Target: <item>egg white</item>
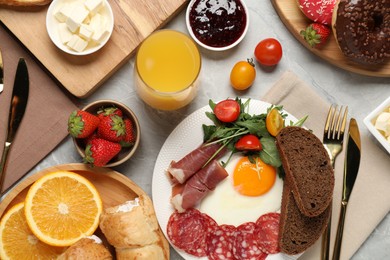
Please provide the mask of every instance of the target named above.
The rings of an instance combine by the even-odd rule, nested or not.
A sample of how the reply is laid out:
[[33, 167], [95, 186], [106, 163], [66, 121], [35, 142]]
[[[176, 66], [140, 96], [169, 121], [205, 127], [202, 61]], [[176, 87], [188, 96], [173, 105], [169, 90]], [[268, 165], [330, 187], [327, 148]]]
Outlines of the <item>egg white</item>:
[[275, 212], [280, 210], [283, 185], [283, 180], [277, 176], [273, 187], [266, 193], [260, 196], [254, 197], [246, 196], [242, 195], [235, 190], [233, 186], [233, 181], [232, 177], [234, 169], [238, 162], [243, 156], [236, 153], [226, 167], [229, 176], [220, 183], [217, 186], [214, 191], [210, 192], [200, 203], [199, 210], [207, 214], [215, 220], [219, 225], [224, 224], [228, 224], [237, 226], [246, 222], [254, 222], [262, 215], [269, 212]]

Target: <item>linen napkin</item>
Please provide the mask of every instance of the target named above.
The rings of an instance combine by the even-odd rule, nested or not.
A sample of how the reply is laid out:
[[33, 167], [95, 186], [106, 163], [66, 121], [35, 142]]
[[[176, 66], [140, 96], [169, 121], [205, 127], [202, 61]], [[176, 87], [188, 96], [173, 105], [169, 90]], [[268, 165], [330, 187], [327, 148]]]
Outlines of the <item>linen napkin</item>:
[[[367, 238], [370, 234], [390, 210], [390, 176], [389, 172], [390, 166], [390, 162], [388, 154], [375, 143], [370, 138], [369, 134], [362, 134], [363, 127], [365, 127], [362, 121], [358, 121], [361, 135], [362, 149], [361, 159], [359, 171], [348, 205], [340, 259], [350, 259]], [[318, 94], [308, 85], [291, 72], [286, 72], [276, 84], [263, 96], [263, 100], [273, 104], [283, 105], [284, 109], [293, 115], [298, 118], [308, 115], [305, 126], [313, 131], [316, 136], [322, 140], [323, 134], [323, 130], [330, 104]], [[339, 215], [343, 178], [342, 180], [345, 154], [345, 146], [344, 149], [339, 155], [336, 160], [335, 171], [335, 183], [333, 205], [331, 237], [330, 248], [330, 256], [332, 256]], [[305, 252], [300, 259], [320, 259], [321, 243], [321, 238], [316, 244]], [[346, 145], [348, 125], [347, 126], [344, 145]], [[348, 114], [348, 124], [350, 119], [354, 115]]]
[[67, 96], [45, 72], [41, 68], [35, 61], [32, 56], [23, 49], [23, 48], [3, 26], [0, 26], [0, 47], [2, 54], [4, 66], [4, 89], [0, 96], [0, 154], [2, 154], [7, 130], [8, 119], [10, 103], [16, 70], [19, 58], [23, 57], [26, 61], [30, 82], [29, 96], [26, 110], [22, 121], [8, 155], [8, 165], [5, 172], [5, 177], [3, 191], [5, 190], [18, 180], [39, 162], [67, 136], [67, 119], [69, 115], [76, 107]]

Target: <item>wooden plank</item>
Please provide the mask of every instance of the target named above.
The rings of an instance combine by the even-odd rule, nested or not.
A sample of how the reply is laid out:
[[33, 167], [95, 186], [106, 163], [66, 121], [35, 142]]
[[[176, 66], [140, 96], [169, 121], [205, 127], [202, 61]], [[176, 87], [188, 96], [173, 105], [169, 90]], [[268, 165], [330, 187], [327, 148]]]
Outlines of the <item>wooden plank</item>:
[[47, 33], [45, 23], [48, 6], [40, 7], [17, 9], [10, 8], [0, 9], [0, 19], [7, 28], [19, 39], [59, 82], [63, 86], [72, 94], [78, 97], [83, 98], [89, 95], [115, 72], [120, 67], [131, 58], [139, 44], [151, 33], [155, 30], [161, 27], [173, 17], [183, 7], [187, 0], [150, 0], [146, 1], [132, 0], [108, 0], [114, 12], [114, 30], [110, 39], [106, 45], [96, 53], [85, 56], [74, 56], [65, 53], [58, 49], [51, 41]]
[[389, 62], [379, 65], [364, 66], [350, 60], [343, 55], [337, 44], [336, 40], [332, 34], [328, 42], [321, 49], [311, 48], [304, 40], [300, 34], [300, 31], [305, 28], [310, 24], [310, 20], [301, 12], [296, 1], [286, 0], [271, 0], [271, 1], [281, 20], [298, 41], [300, 42], [311, 52], [334, 65], [348, 71], [364, 75], [378, 77], [390, 77], [390, 64]]

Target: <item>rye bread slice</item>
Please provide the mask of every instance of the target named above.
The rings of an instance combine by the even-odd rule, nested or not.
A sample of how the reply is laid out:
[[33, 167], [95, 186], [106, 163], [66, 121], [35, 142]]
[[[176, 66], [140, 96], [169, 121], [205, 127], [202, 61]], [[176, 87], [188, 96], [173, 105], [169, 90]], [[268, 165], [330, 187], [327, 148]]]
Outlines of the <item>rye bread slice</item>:
[[292, 126], [289, 126], [282, 129], [276, 137], [276, 143], [286, 175], [291, 182], [290, 187], [293, 192], [296, 203], [301, 212], [308, 217], [314, 217], [319, 215], [325, 211], [332, 201], [334, 185], [334, 172], [330, 162], [329, 156], [322, 143], [314, 134], [304, 128]]
[[302, 253], [316, 242], [326, 228], [331, 211], [331, 205], [328, 206], [323, 213], [315, 217], [308, 217], [302, 214], [295, 201], [293, 193], [290, 188], [288, 181], [285, 180], [283, 190], [279, 231], [279, 246], [282, 252], [290, 255], [294, 255]]

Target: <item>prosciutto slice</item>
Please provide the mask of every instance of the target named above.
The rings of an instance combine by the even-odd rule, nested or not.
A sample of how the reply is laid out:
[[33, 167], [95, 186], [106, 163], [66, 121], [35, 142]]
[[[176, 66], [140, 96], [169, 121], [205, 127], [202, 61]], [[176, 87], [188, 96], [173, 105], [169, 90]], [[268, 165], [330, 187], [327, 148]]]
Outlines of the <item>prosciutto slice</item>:
[[[177, 182], [182, 184], [186, 182], [190, 177], [200, 170], [221, 147], [221, 145], [217, 143], [209, 145], [204, 144], [191, 152], [178, 161], [172, 161], [169, 166], [167, 170], [168, 174], [171, 175], [171, 179], [173, 183], [177, 183]], [[215, 158], [219, 158], [223, 155], [225, 151], [221, 151]]]
[[215, 189], [216, 185], [228, 176], [227, 172], [215, 158], [207, 166], [203, 168], [195, 174], [184, 184], [179, 184], [173, 187], [172, 191], [172, 195], [171, 202], [175, 209], [179, 212], [183, 212], [187, 209], [191, 208], [195, 206], [211, 191]]

